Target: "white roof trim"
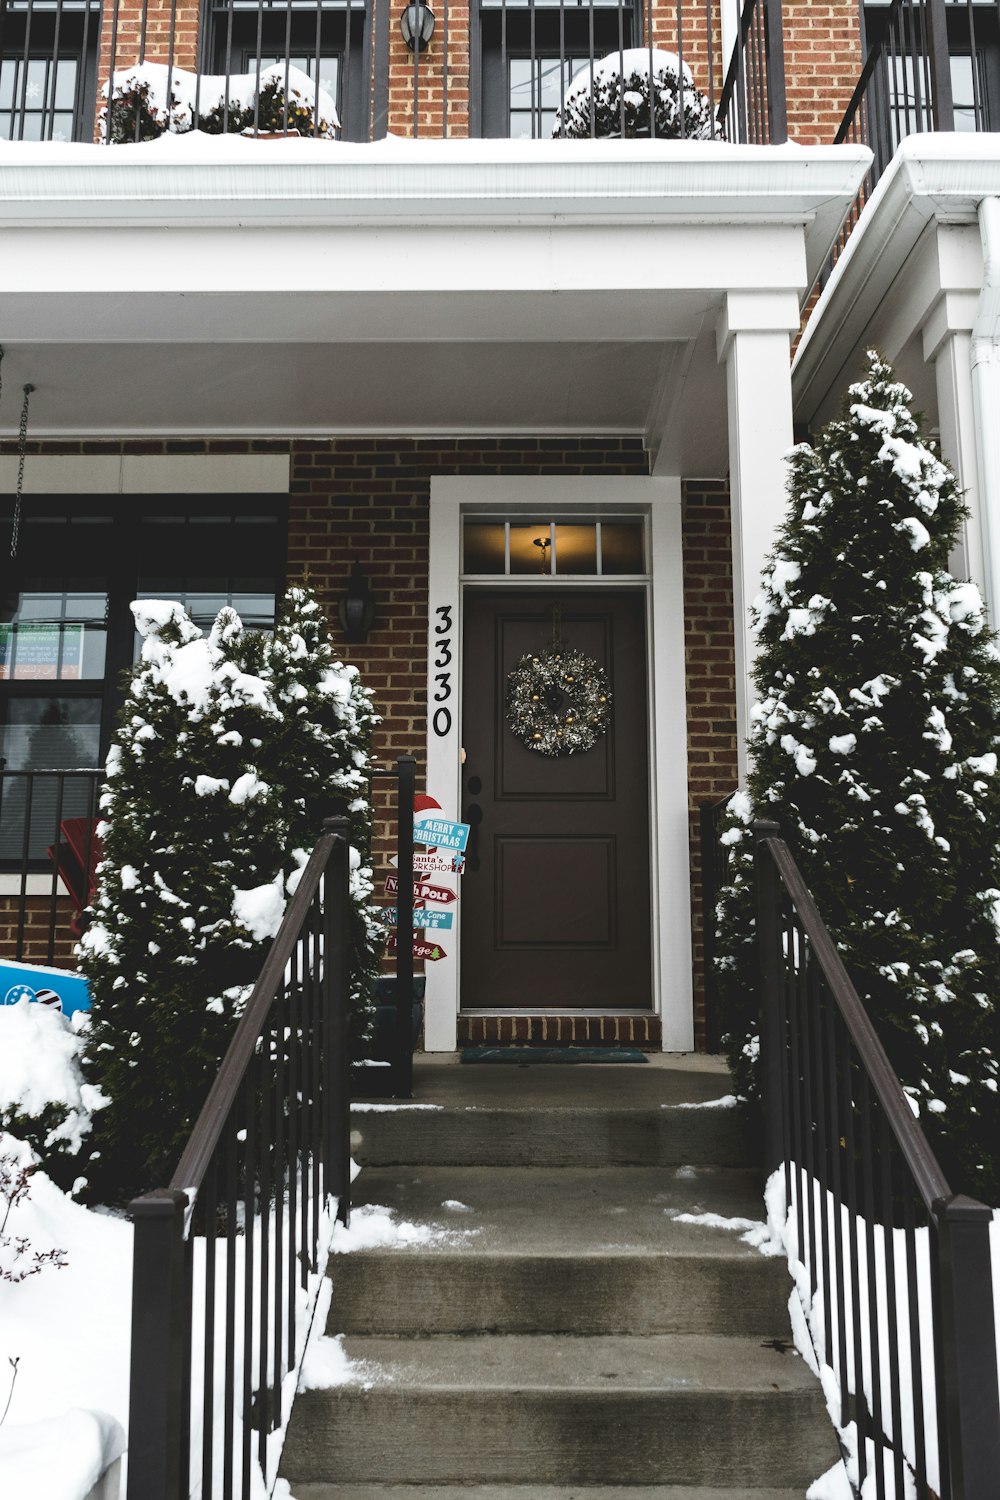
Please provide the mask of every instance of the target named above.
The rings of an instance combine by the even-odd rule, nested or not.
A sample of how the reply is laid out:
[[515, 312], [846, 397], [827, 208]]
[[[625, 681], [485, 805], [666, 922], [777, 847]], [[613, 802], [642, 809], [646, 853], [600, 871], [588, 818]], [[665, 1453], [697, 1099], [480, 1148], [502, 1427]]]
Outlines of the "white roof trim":
[[797, 419], [809, 422], [832, 388], [843, 381], [842, 372], [862, 343], [873, 312], [883, 302], [927, 224], [936, 218], [952, 223], [976, 223], [978, 205], [983, 199], [1000, 195], [1000, 134], [942, 133], [910, 136], [902, 142], [866, 206], [812, 314], [797, 351], [793, 367], [793, 397]]

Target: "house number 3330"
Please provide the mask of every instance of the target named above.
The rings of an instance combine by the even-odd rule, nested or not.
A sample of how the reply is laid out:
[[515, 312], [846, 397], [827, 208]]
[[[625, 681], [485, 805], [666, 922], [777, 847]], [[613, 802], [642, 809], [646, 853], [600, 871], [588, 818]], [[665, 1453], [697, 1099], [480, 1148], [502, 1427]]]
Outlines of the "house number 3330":
[[452, 643], [453, 625], [451, 605], [436, 607], [431, 654], [432, 672], [432, 698], [437, 707], [432, 709], [431, 721], [434, 734], [438, 737], [448, 736], [452, 726], [452, 711], [447, 705], [452, 696], [452, 674], [450, 669], [453, 663]]

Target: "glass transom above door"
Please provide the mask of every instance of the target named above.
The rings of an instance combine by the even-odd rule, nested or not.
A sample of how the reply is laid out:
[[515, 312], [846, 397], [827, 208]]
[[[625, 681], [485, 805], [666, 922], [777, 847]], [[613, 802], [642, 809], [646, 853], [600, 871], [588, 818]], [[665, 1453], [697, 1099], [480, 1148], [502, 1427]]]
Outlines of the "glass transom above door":
[[646, 573], [644, 524], [638, 517], [611, 521], [572, 520], [548, 521], [467, 519], [464, 524], [463, 576], [572, 577], [639, 577]]

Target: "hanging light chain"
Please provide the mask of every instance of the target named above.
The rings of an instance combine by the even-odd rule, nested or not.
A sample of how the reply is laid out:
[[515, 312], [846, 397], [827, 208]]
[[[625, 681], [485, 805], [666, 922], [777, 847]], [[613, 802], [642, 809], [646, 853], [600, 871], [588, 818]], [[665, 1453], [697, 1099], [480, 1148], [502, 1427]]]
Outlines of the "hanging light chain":
[[25, 461], [26, 452], [29, 399], [35, 388], [27, 383], [23, 388], [23, 402], [19, 428], [18, 451], [18, 470], [10, 556], [15, 559], [17, 553], [21, 518]]

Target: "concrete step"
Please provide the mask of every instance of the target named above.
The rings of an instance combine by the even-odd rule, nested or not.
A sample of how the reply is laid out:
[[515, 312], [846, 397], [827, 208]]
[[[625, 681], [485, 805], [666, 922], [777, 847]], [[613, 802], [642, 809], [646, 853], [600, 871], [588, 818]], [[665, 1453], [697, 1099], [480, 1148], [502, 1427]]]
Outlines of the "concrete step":
[[435, 1225], [450, 1233], [435, 1241], [330, 1257], [329, 1273], [334, 1288], [328, 1327], [329, 1333], [386, 1334], [566, 1332], [580, 1334], [722, 1332], [776, 1337], [787, 1332], [788, 1273], [783, 1259], [767, 1259], [733, 1233], [675, 1221], [678, 1213], [711, 1213], [750, 1220], [762, 1218], [759, 1174], [746, 1170], [683, 1167], [668, 1172], [646, 1168], [367, 1168], [356, 1184], [356, 1206], [384, 1205], [410, 1221]]
[[408, 1164], [490, 1166], [676, 1166], [684, 1164], [748, 1165], [750, 1155], [739, 1110], [715, 1107], [713, 1102], [730, 1093], [729, 1075], [712, 1059], [695, 1068], [662, 1056], [642, 1065], [594, 1065], [466, 1066], [456, 1063], [426, 1062], [415, 1068], [414, 1103], [359, 1102], [352, 1113], [353, 1155], [363, 1165]]
[[568, 1486], [532, 1485], [427, 1485], [339, 1484], [321, 1483], [297, 1483], [292, 1500], [803, 1500], [803, 1488], [790, 1489], [729, 1488], [662, 1485], [642, 1486], [572, 1485]]
[[300, 1392], [293, 1410], [281, 1467], [293, 1488], [307, 1482], [436, 1484], [667, 1485], [804, 1488], [837, 1460], [837, 1446], [818, 1384], [798, 1355], [763, 1346], [759, 1340], [718, 1336], [578, 1337], [522, 1336], [344, 1339], [345, 1352], [357, 1365], [350, 1382], [332, 1389]]

